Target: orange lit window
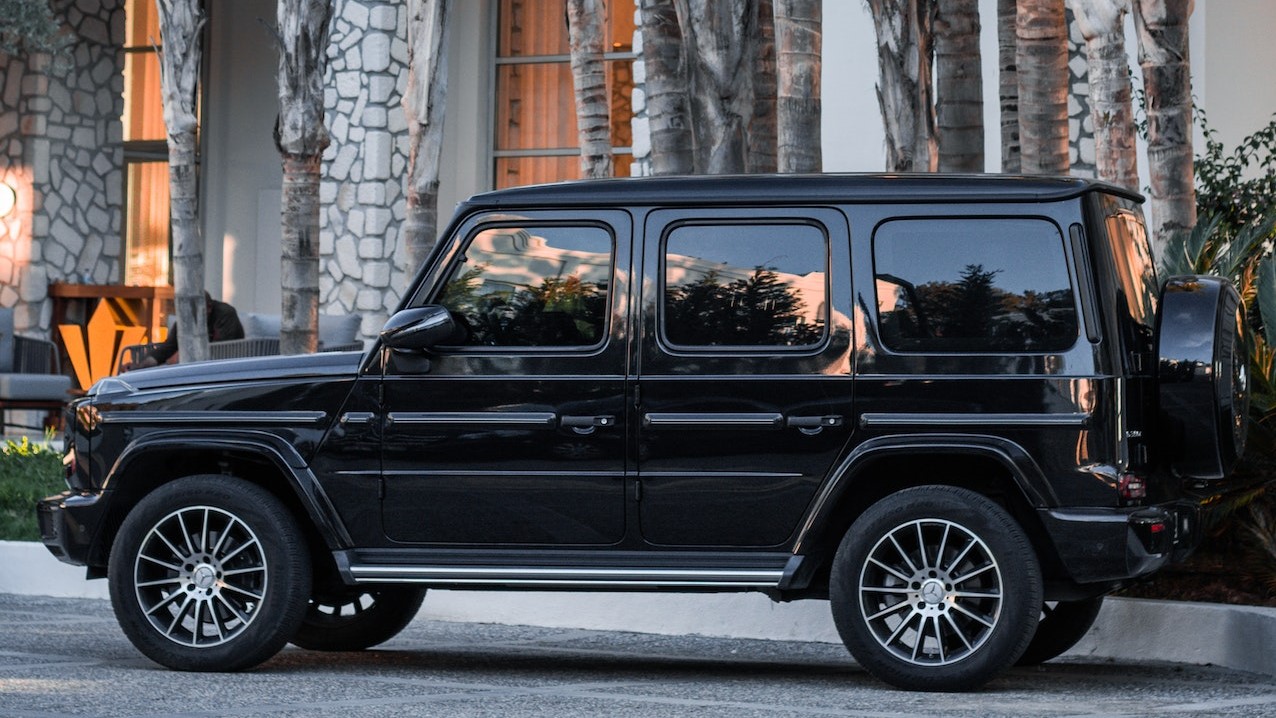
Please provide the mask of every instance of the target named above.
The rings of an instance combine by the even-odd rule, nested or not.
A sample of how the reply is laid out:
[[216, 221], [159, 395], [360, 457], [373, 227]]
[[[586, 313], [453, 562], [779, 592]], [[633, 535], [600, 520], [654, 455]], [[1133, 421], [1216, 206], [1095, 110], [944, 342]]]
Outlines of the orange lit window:
[[123, 140], [125, 168], [125, 214], [123, 231], [126, 251], [122, 279], [127, 285], [162, 286], [170, 283], [170, 215], [166, 133], [163, 115], [159, 54], [160, 34], [157, 8], [154, 0], [125, 0], [124, 87]]
[[[565, 0], [499, 0], [495, 90], [494, 183], [497, 188], [580, 178], [580, 163]], [[629, 176], [631, 161], [632, 78], [635, 0], [608, 0], [605, 43], [609, 50], [604, 56], [611, 109], [611, 141], [615, 176]]]

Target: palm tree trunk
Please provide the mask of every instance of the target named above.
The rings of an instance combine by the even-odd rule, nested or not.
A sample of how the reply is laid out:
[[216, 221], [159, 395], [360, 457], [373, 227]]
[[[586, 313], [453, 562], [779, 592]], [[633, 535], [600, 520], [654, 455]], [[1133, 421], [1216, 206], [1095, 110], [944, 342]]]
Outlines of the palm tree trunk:
[[203, 239], [198, 216], [196, 149], [196, 131], [198, 124], [195, 107], [196, 83], [200, 74], [202, 29], [205, 19], [198, 0], [158, 0], [157, 4], [163, 48], [160, 54], [162, 101], [168, 141], [170, 183], [170, 208], [178, 350], [181, 361], [201, 361], [209, 359], [207, 316], [205, 296]]
[[772, 0], [757, 0], [753, 10], [755, 14], [754, 34], [751, 40], [754, 45], [754, 64], [753, 89], [754, 105], [753, 114], [748, 127], [746, 170], [751, 173], [775, 173], [778, 166], [777, 68], [775, 26], [775, 20]]
[[754, 110], [752, 83], [756, 45], [751, 40], [756, 30], [752, 26], [755, 11], [748, 0], [674, 0], [683, 41], [683, 55], [687, 58], [692, 124], [694, 128], [695, 172], [709, 174], [744, 173], [747, 167], [747, 132]]
[[1196, 212], [1192, 142], [1192, 110], [1188, 34], [1188, 19], [1194, 8], [1194, 0], [1134, 0], [1134, 17], [1139, 43], [1139, 59], [1143, 75], [1147, 110], [1149, 171], [1151, 184], [1151, 211], [1154, 246], [1160, 250], [1174, 233], [1191, 230], [1196, 224]]
[[280, 0], [278, 5], [279, 79], [280, 113], [276, 128], [276, 144], [283, 160], [282, 198], [281, 203], [282, 289], [280, 350], [282, 354], [314, 353], [318, 349], [319, 197], [321, 158], [329, 139], [324, 122], [323, 99], [323, 77], [326, 69], [331, 6], [326, 0]]
[[977, 0], [937, 0], [935, 19], [936, 110], [939, 135], [938, 170], [955, 172], [982, 172], [985, 168], [981, 55], [979, 45], [980, 21]]
[[1097, 175], [1100, 179], [1132, 189], [1138, 189], [1138, 170], [1128, 62], [1124, 42], [1123, 18], [1129, 7], [1129, 0], [1068, 0], [1085, 40], [1090, 94], [1090, 106], [1095, 135]]
[[419, 269], [432, 250], [437, 238], [439, 176], [446, 102], [451, 0], [408, 0], [408, 77], [403, 102], [408, 127], [409, 147], [406, 188], [406, 213], [403, 232], [402, 270], [410, 277]]
[[1027, 174], [1043, 174], [1066, 175], [1070, 167], [1069, 159], [1067, 98], [1068, 92], [1068, 55], [1066, 13], [1063, 0], [1019, 0], [1017, 19], [1017, 62], [1019, 82], [1019, 114], [1022, 158], [1022, 171]]
[[886, 132], [886, 170], [890, 172], [933, 171], [937, 169], [937, 124], [931, 88], [933, 57], [932, 23], [934, 0], [867, 0], [876, 31], [879, 65], [879, 80], [877, 94]]
[[604, 61], [604, 29], [605, 9], [601, 0], [567, 0], [567, 12], [569, 28], [569, 41], [578, 133], [581, 149], [581, 176], [587, 178], [604, 178], [613, 176], [610, 134], [610, 115]]
[[778, 171], [788, 173], [802, 172], [817, 173], [822, 171], [821, 116], [822, 28], [822, 0], [775, 0], [775, 28], [778, 88], [777, 97]]
[[1003, 173], [1017, 174], [1021, 172], [1021, 154], [1019, 120], [1019, 87], [1017, 59], [1017, 35], [1016, 30], [1017, 0], [998, 0], [998, 28], [999, 100], [1001, 135], [1001, 169]]
[[645, 90], [650, 131], [652, 172], [657, 175], [692, 173], [694, 167], [693, 143], [685, 62], [682, 52], [681, 32], [673, 0], [641, 0], [642, 42], [646, 79]]

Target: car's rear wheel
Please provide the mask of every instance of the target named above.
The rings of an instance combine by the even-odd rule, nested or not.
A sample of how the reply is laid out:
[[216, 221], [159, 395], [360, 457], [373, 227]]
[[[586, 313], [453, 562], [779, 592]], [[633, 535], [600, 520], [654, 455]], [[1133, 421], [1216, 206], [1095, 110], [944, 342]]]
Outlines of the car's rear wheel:
[[311, 599], [301, 626], [292, 639], [292, 643], [305, 649], [324, 651], [358, 651], [383, 643], [401, 632], [413, 619], [419, 611], [426, 593], [425, 588], [388, 586], [372, 588], [352, 588], [344, 590], [322, 592]]
[[1103, 603], [1103, 596], [1074, 601], [1046, 602], [1042, 607], [1040, 620], [1035, 635], [1016, 665], [1025, 666], [1036, 665], [1050, 660], [1069, 650], [1085, 636], [1096, 620]]
[[270, 658], [285, 645], [302, 621], [311, 583], [310, 555], [294, 517], [276, 497], [261, 487], [227, 475], [190, 476], [164, 485], [140, 501], [123, 522], [111, 553], [108, 577], [113, 606], [120, 625], [131, 642], [146, 656], [170, 669], [198, 671], [232, 671], [250, 668]]
[[975, 492], [946, 486], [926, 486], [899, 491], [873, 505], [853, 523], [835, 555], [830, 582], [831, 609], [840, 635], [857, 662], [878, 678], [897, 687], [913, 690], [950, 691], [975, 689], [1015, 662], [1031, 640], [1042, 603], [1042, 582], [1037, 559], [1025, 534], [1004, 509]]

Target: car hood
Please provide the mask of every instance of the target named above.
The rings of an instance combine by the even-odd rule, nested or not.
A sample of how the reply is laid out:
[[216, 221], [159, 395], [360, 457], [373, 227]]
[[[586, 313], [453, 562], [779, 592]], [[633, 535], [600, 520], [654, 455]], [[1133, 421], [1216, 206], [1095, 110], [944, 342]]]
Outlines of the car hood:
[[139, 391], [171, 387], [259, 381], [274, 381], [312, 377], [317, 378], [337, 378], [356, 375], [364, 352], [325, 352], [314, 354], [278, 356], [210, 361], [181, 364], [138, 370], [99, 381], [90, 389], [89, 394], [95, 396], [126, 391]]

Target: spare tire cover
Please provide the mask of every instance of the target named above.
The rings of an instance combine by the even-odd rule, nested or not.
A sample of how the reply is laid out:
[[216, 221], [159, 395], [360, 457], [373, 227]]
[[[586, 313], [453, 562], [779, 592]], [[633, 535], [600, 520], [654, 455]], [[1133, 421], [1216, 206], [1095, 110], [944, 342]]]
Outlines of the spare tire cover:
[[1249, 394], [1247, 358], [1243, 337], [1244, 318], [1239, 295], [1230, 282], [1214, 276], [1179, 276], [1170, 278], [1162, 289], [1157, 334], [1159, 367], [1158, 374], [1164, 445], [1168, 451], [1171, 470], [1180, 477], [1217, 480], [1226, 476], [1244, 450]]

